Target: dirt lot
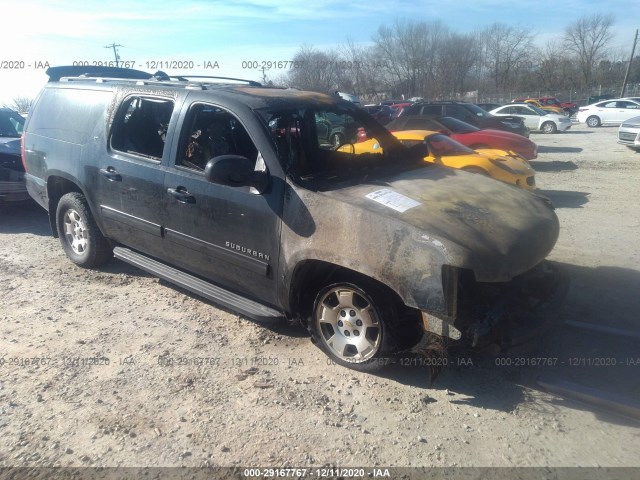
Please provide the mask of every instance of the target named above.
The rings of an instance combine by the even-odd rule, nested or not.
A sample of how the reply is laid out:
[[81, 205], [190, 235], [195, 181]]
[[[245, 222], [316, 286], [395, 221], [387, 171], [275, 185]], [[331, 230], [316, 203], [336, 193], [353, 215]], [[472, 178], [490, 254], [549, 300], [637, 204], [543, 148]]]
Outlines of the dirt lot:
[[[358, 373], [330, 364], [300, 328], [281, 326], [266, 328], [203, 301], [116, 260], [100, 271], [81, 270], [65, 258], [58, 241], [49, 235], [45, 212], [35, 205], [4, 206], [0, 214], [0, 466], [236, 466], [640, 466], [639, 445], [640, 422], [540, 391], [537, 378], [566, 380], [617, 393], [637, 401], [640, 397], [640, 353], [635, 342], [559, 325], [541, 344], [534, 357], [556, 358], [555, 366], [499, 366], [494, 360], [471, 357], [448, 368], [430, 386], [428, 369], [397, 364], [379, 376]], [[540, 146], [539, 158], [533, 162], [539, 188], [554, 200], [563, 229], [551, 258], [570, 273], [573, 284], [561, 313], [561, 318], [640, 331], [640, 187], [640, 155], [616, 144], [617, 128], [590, 129], [576, 125], [569, 133], [531, 136]], [[87, 365], [82, 359], [97, 357], [97, 364]]]

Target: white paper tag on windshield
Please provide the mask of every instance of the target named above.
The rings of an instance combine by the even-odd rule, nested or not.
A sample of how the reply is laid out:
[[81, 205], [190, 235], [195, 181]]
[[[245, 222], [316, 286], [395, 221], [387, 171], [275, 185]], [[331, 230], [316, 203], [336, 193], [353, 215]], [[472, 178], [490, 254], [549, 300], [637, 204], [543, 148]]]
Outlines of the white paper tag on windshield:
[[366, 198], [368, 198], [395, 210], [402, 213], [414, 207], [421, 205], [422, 204], [400, 193], [384, 188], [386, 189], [377, 190], [366, 195]]

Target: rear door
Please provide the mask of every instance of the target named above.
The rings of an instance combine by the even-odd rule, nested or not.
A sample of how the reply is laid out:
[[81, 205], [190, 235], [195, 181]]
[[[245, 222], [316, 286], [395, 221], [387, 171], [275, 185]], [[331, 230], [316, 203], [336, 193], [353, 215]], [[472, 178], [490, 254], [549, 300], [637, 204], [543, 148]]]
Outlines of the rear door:
[[109, 147], [91, 173], [94, 178], [102, 225], [106, 235], [118, 242], [153, 256], [162, 256], [164, 251], [161, 232], [162, 206], [164, 186], [164, 172], [162, 160], [169, 150], [166, 140], [175, 105], [174, 99], [153, 95], [135, 94], [126, 97], [119, 105], [109, 135]]
[[608, 102], [603, 102], [597, 105], [597, 114], [600, 118], [603, 123], [614, 123], [621, 120], [618, 119], [621, 118], [621, 112], [619, 112], [618, 103], [617, 101], [606, 101]]
[[244, 112], [242, 116], [222, 106], [204, 101], [194, 101], [183, 107], [180, 117], [180, 132], [164, 182], [162, 197], [165, 213], [163, 222], [167, 256], [171, 262], [228, 289], [258, 301], [274, 305], [276, 296], [276, 276], [279, 253], [280, 229], [284, 182], [274, 176], [266, 192], [259, 194], [249, 187], [232, 187], [208, 182], [203, 173], [208, 159], [222, 155], [240, 155], [255, 161], [257, 170], [269, 170], [266, 166], [277, 161], [270, 143], [256, 117]]

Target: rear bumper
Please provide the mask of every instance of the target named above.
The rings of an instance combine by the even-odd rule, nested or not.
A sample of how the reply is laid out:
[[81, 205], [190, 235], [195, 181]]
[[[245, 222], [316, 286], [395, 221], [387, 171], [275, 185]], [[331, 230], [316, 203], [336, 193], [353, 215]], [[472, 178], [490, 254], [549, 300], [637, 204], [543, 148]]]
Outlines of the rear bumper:
[[43, 178], [36, 177], [26, 172], [25, 179], [26, 189], [29, 195], [41, 206], [48, 211], [49, 207], [48, 202], [49, 204], [47, 192], [46, 182]]
[[7, 202], [17, 201], [21, 201], [29, 199], [30, 197], [26, 189], [24, 181], [0, 181], [0, 201]]

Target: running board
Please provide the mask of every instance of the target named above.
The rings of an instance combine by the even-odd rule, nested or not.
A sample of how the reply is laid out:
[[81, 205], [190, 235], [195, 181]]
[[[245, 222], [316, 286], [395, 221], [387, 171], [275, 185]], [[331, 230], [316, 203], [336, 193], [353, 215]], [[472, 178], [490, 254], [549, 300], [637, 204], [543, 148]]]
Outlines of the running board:
[[285, 318], [281, 312], [231, 292], [201, 279], [127, 248], [118, 246], [114, 248], [114, 256], [119, 259], [162, 279], [172, 283], [222, 306], [230, 309], [243, 315], [260, 322], [275, 322]]

